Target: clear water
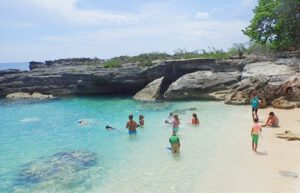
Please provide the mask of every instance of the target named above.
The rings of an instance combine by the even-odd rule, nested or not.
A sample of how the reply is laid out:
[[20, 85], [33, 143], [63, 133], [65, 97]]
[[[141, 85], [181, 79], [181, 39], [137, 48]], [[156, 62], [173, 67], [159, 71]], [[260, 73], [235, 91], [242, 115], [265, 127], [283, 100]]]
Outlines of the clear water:
[[[243, 113], [248, 107], [235, 107], [216, 102], [193, 101], [187, 102], [143, 103], [126, 98], [113, 97], [105, 98], [93, 98], [77, 97], [37, 103], [8, 102], [2, 101], [0, 105], [0, 193], [17, 192], [104, 192], [120, 192], [124, 193], [141, 192], [198, 192], [198, 184], [205, 180], [209, 171], [213, 171], [212, 167], [216, 162], [218, 155], [214, 150], [222, 146], [223, 142], [217, 139], [222, 138], [235, 129], [231, 124], [234, 119], [245, 119], [250, 115]], [[43, 183], [16, 185], [16, 178], [26, 164], [46, 159], [57, 153], [71, 151], [88, 151], [96, 154], [98, 160], [96, 165], [85, 170], [71, 173], [66, 180], [43, 181]], [[188, 109], [190, 108], [198, 108], [193, 111], [183, 111], [178, 115], [182, 122], [179, 133], [182, 145], [180, 155], [174, 155], [166, 149], [169, 145], [168, 139], [171, 134], [171, 126], [163, 122], [171, 111]], [[137, 121], [138, 114], [143, 114], [145, 118], [145, 128], [139, 129], [136, 137], [129, 137], [125, 128], [128, 116], [131, 112]], [[200, 127], [193, 127], [187, 123], [191, 118], [193, 112], [197, 112], [201, 123]], [[247, 128], [247, 132], [241, 131], [240, 135], [249, 135], [247, 122], [240, 127]], [[105, 131], [106, 124], [118, 129], [114, 131]], [[88, 125], [82, 125], [77, 123], [81, 119], [87, 120]]]
[[0, 70], [14, 69], [25, 70], [29, 70], [29, 63], [27, 62], [16, 62], [12, 63], [0, 63]]

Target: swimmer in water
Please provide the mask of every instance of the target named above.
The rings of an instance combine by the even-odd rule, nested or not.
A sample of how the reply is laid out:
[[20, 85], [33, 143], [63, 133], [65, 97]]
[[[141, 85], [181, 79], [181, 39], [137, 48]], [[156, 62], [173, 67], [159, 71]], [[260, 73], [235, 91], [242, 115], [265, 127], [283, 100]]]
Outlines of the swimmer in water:
[[136, 135], [137, 133], [137, 132], [136, 128], [138, 127], [137, 123], [133, 120], [133, 115], [129, 115], [129, 120], [126, 125], [126, 128], [128, 128], [129, 134], [130, 135]]
[[106, 128], [106, 130], [115, 130], [117, 129], [112, 127], [108, 125], [104, 128]]
[[142, 128], [144, 127], [144, 117], [145, 116], [141, 115], [139, 117], [139, 125], [138, 126]]

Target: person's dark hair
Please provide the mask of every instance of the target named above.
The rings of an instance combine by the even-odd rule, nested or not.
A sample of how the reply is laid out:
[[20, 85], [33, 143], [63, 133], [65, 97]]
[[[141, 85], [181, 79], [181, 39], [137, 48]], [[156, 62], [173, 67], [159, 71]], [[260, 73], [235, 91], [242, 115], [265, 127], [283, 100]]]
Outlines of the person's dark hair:
[[173, 116], [173, 112], [170, 112], [169, 116]]
[[274, 115], [274, 112], [270, 112], [269, 115]]
[[129, 120], [132, 120], [133, 119], [133, 115], [131, 115], [133, 114], [129, 115]]
[[197, 124], [199, 121], [196, 113], [193, 113], [192, 115], [196, 120]]
[[258, 121], [258, 118], [254, 118], [254, 122], [257, 123], [258, 123], [259, 119]]

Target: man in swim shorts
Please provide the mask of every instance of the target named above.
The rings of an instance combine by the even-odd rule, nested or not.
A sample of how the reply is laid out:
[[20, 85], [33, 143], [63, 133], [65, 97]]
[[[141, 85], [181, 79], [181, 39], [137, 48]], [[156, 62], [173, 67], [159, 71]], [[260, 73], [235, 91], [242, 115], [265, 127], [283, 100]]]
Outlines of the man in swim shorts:
[[273, 113], [275, 112], [271, 112], [270, 111], [269, 116], [266, 122], [263, 126], [263, 127], [267, 126], [274, 127], [278, 127], [279, 125], [279, 121], [278, 117]]
[[256, 117], [254, 120], [254, 125], [253, 125], [251, 130], [252, 144], [252, 150], [255, 152], [257, 152], [257, 148], [259, 136], [262, 130], [261, 131], [261, 127], [258, 123], [258, 119]]
[[133, 120], [133, 115], [129, 115], [129, 120], [126, 125], [126, 128], [128, 128], [129, 134], [130, 135], [136, 135], [137, 133], [136, 128], [138, 127], [137, 123]]
[[180, 145], [180, 141], [177, 135], [173, 132], [172, 136], [169, 138], [169, 141], [171, 145], [172, 152], [175, 153], [179, 153]]

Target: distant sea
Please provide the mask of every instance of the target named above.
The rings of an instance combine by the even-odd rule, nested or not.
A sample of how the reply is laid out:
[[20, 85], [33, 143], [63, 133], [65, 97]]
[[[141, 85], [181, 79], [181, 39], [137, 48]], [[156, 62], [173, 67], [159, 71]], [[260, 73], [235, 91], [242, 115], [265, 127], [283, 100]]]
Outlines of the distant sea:
[[29, 63], [27, 62], [17, 62], [13, 63], [0, 63], [0, 70], [14, 69], [25, 70], [29, 70]]

